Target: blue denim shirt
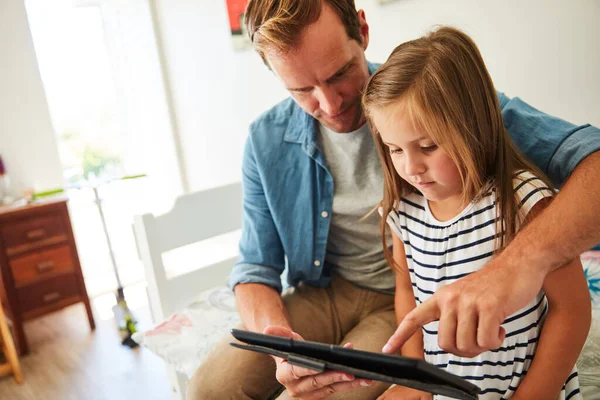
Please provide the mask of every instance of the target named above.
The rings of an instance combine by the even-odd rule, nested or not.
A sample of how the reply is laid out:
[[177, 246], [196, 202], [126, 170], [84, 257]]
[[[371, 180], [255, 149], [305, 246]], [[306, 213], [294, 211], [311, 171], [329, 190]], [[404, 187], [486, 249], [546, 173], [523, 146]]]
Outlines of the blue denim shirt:
[[[317, 146], [317, 125], [315, 119], [301, 109], [292, 99], [288, 98], [270, 109], [251, 124], [249, 136], [246, 143], [242, 169], [243, 203], [243, 220], [240, 244], [240, 257], [230, 276], [230, 285], [233, 289], [237, 283], [262, 283], [282, 291], [281, 275], [287, 265], [287, 283], [295, 287], [300, 281], [317, 286], [326, 286], [330, 279], [330, 267], [324, 263], [333, 202], [334, 184], [324, 158]], [[600, 149], [600, 130], [589, 125], [576, 126], [538, 111], [517, 98], [511, 99], [498, 91], [504, 122], [514, 141], [524, 154], [539, 167], [560, 187], [580, 161], [593, 152]], [[379, 65], [369, 64], [370, 73]]]

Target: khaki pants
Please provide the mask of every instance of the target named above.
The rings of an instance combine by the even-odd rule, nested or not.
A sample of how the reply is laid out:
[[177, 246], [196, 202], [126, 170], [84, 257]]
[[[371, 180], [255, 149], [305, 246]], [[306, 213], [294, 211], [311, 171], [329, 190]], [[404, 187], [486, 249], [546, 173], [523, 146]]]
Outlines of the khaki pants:
[[[379, 293], [357, 287], [335, 275], [329, 287], [321, 288], [304, 285], [286, 291], [282, 297], [287, 308], [293, 329], [306, 340], [332, 344], [342, 344], [352, 341], [355, 349], [379, 352], [396, 328], [393, 296]], [[273, 398], [283, 389], [275, 377], [275, 364], [271, 356], [234, 348], [228, 344], [234, 338], [228, 335], [215, 348], [196, 372], [188, 384], [186, 392], [188, 400], [207, 400], [250, 399], [265, 400]], [[371, 386], [332, 395], [329, 399], [369, 400], [375, 399], [386, 390], [389, 384], [374, 381]], [[285, 392], [279, 399], [288, 398]]]

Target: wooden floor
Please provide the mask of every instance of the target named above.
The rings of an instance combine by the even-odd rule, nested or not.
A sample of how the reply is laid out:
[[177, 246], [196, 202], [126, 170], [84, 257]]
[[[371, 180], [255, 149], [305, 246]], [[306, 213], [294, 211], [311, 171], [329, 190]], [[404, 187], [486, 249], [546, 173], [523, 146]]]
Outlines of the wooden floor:
[[[83, 305], [77, 305], [27, 323], [25, 328], [31, 351], [28, 355], [20, 359], [25, 383], [18, 385], [11, 376], [0, 378], [0, 400], [89, 400], [170, 399], [170, 390], [162, 361], [146, 349], [140, 348], [133, 350], [121, 345], [119, 333], [112, 317], [111, 307], [114, 302], [112, 294], [93, 300], [97, 329], [91, 334]], [[135, 287], [126, 291], [128, 302], [139, 322], [138, 327], [143, 330], [151, 325], [143, 287]]]

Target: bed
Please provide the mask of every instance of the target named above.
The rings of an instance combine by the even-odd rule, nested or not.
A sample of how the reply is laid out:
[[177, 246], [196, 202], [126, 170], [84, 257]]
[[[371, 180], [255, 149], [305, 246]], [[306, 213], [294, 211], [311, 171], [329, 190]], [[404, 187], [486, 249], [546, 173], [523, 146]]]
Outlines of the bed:
[[[170, 211], [162, 215], [145, 214], [134, 218], [134, 230], [139, 252], [145, 268], [148, 298], [155, 327], [149, 330], [135, 334], [134, 339], [164, 360], [167, 372], [173, 391], [173, 399], [184, 400], [186, 382], [218, 340], [240, 321], [235, 308], [235, 298], [226, 284], [231, 268], [236, 261], [241, 224], [241, 187], [239, 183], [184, 195], [178, 198]], [[585, 347], [578, 362], [582, 391], [586, 400], [600, 400], [600, 251], [592, 251], [581, 255], [594, 306], [593, 324]]]

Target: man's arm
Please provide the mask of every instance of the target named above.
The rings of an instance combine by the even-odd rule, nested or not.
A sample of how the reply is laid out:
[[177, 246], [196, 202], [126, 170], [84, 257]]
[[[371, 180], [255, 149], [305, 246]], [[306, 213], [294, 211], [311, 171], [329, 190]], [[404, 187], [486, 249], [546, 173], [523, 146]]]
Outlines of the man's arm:
[[235, 288], [235, 294], [238, 311], [245, 326], [248, 330], [262, 333], [267, 326], [280, 326], [292, 330], [289, 320], [286, 308], [280, 295], [275, 289], [266, 285], [258, 283], [248, 283], [246, 284], [238, 284]]
[[239, 313], [246, 328], [252, 331], [262, 332], [267, 325], [278, 325], [290, 328], [286, 310], [280, 295], [281, 287], [281, 274], [284, 269], [284, 252], [265, 195], [257, 164], [251, 135], [247, 138], [242, 169], [243, 211], [242, 236], [240, 242], [240, 258], [234, 267], [230, 279], [230, 284], [234, 289]]
[[[514, 244], [508, 247], [502, 255], [510, 265], [517, 262], [538, 265], [542, 268], [546, 267], [551, 271], [565, 264], [599, 242], [597, 223], [592, 220], [599, 215], [593, 211], [597, 207], [598, 191], [593, 174], [599, 173], [598, 154], [600, 147], [600, 129], [588, 124], [578, 126], [541, 112], [518, 98], [509, 98], [502, 93], [497, 92], [505, 126], [521, 152], [553, 181], [562, 191], [548, 211], [529, 228], [518, 234]], [[532, 233], [521, 237], [523, 233], [529, 233], [529, 229], [533, 229]]]
[[[597, 176], [600, 171], [600, 151], [596, 151], [585, 159], [577, 166], [560, 192], [548, 208], [520, 232], [506, 249], [481, 270], [439, 290], [436, 294], [407, 315], [394, 335], [390, 338], [388, 351], [396, 351], [418, 329], [426, 323], [436, 320], [447, 311], [455, 312], [476, 329], [465, 336], [457, 339], [455, 330], [451, 335], [456, 338], [455, 343], [462, 343], [461, 347], [451, 346], [443, 350], [462, 356], [472, 357], [482, 352], [499, 347], [504, 338], [504, 331], [500, 326], [507, 317], [525, 306], [539, 291], [547, 274], [564, 265], [600, 241], [600, 187], [597, 183]], [[472, 324], [467, 321], [477, 321]]]
[[537, 218], [521, 231], [499, 257], [507, 264], [511, 265], [518, 264], [525, 266], [529, 265], [544, 272], [544, 275], [562, 266], [600, 242], [600, 186], [597, 181], [600, 173], [600, 151], [596, 151], [581, 162], [549, 207]]
[[[242, 170], [243, 204], [243, 213], [242, 236], [240, 242], [240, 259], [235, 265], [230, 278], [230, 286], [234, 288], [238, 310], [245, 328], [252, 331], [292, 338], [296, 340], [302, 340], [301, 336], [292, 330], [285, 305], [281, 296], [281, 274], [284, 269], [284, 252], [264, 191], [262, 178], [257, 165], [251, 134], [246, 143]], [[273, 357], [277, 366], [276, 379], [285, 386], [289, 394], [298, 398], [314, 400], [323, 398], [336, 391], [344, 391], [370, 384], [366, 379], [356, 379], [348, 374], [335, 371], [328, 371], [321, 373], [293, 365], [277, 357]]]

